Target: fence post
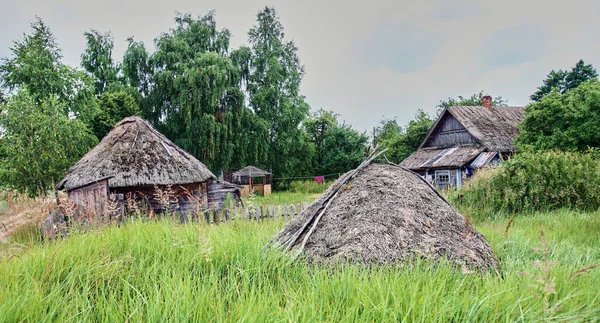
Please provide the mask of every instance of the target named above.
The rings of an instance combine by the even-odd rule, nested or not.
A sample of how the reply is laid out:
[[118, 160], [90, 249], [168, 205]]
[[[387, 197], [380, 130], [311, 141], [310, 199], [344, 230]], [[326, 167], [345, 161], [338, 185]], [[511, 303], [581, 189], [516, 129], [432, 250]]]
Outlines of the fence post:
[[207, 224], [211, 223], [210, 222], [210, 217], [209, 210], [206, 210], [204, 213], [204, 217]]
[[180, 224], [185, 224], [189, 222], [189, 220], [186, 213], [184, 212], [183, 211], [180, 215]]
[[229, 209], [225, 209], [223, 210], [224, 216], [224, 220], [225, 222], [229, 221]]
[[272, 215], [273, 219], [276, 219], [275, 208], [274, 204], [272, 207]]
[[259, 207], [255, 207], [255, 216], [257, 221], [260, 222], [260, 211]]

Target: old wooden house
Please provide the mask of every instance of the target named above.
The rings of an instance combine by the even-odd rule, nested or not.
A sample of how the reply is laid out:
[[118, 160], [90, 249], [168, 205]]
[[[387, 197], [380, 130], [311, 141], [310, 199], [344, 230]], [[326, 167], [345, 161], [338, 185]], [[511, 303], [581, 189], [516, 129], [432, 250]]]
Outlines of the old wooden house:
[[401, 165], [418, 173], [439, 188], [446, 188], [450, 186], [460, 188], [464, 180], [473, 174], [475, 169], [498, 164], [515, 152], [514, 139], [518, 133], [517, 126], [524, 118], [524, 107], [492, 106], [490, 96], [485, 96], [482, 101], [482, 106], [452, 106], [444, 110], [428, 133], [418, 150], [403, 161]]
[[120, 203], [133, 200], [159, 214], [165, 207], [165, 199], [173, 212], [187, 213], [211, 206], [220, 207], [225, 199], [223, 195], [231, 193], [239, 195], [239, 187], [216, 181], [215, 175], [200, 161], [176, 145], [155, 129], [146, 121], [138, 117], [128, 117], [119, 122], [103, 139], [100, 143], [75, 164], [58, 184], [56, 190], [67, 190], [69, 201], [77, 206], [89, 208], [104, 212], [109, 195], [113, 194]]
[[251, 165], [236, 171], [231, 171], [227, 173], [226, 178], [230, 182], [241, 186], [242, 188], [241, 194], [244, 198], [249, 195], [250, 191], [253, 191], [257, 194], [266, 196], [271, 194], [272, 190], [272, 174], [266, 171]]

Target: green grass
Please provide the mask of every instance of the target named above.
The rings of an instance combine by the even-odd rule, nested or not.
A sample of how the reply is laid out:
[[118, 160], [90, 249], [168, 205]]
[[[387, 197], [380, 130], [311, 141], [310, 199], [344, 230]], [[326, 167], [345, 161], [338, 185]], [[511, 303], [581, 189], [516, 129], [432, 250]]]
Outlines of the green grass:
[[[330, 322], [377, 321], [461, 322], [468, 321], [491, 322], [538, 321], [545, 318], [552, 321], [587, 322], [598, 321], [600, 317], [600, 267], [576, 278], [569, 278], [576, 271], [600, 262], [600, 213], [579, 213], [561, 211], [516, 218], [504, 238], [507, 219], [475, 223], [476, 227], [488, 238], [501, 262], [501, 273], [469, 274], [453, 271], [448, 267], [419, 262], [399, 268], [389, 267], [360, 268], [354, 265], [341, 268], [313, 267], [300, 262], [290, 264], [287, 256], [276, 253], [263, 253], [263, 247], [285, 223], [269, 221], [261, 223], [234, 222], [224, 225], [177, 225], [169, 223], [135, 223], [121, 228], [111, 227], [97, 232], [74, 235], [66, 240], [40, 244], [16, 252], [16, 256], [0, 259], [0, 321], [60, 321], [161, 322], [165, 321]], [[548, 274], [546, 281], [554, 280], [556, 293], [545, 293], [533, 287], [536, 279], [520, 273], [540, 273], [531, 263], [545, 258], [531, 248], [540, 246], [539, 234], [543, 227], [548, 241], [549, 259], [557, 262]]]
[[[255, 206], [266, 205], [279, 205], [301, 203], [310, 203], [321, 194], [308, 194], [293, 192], [289, 192], [285, 191], [283, 192], [275, 192], [272, 194], [267, 196], [255, 195], [254, 199], [252, 202]], [[249, 205], [250, 200], [245, 197], [243, 201], [245, 205]]]

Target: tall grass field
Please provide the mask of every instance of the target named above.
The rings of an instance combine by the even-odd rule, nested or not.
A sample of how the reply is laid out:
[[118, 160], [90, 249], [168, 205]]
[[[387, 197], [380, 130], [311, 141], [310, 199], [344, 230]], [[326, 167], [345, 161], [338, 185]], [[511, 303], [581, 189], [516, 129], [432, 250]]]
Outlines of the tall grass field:
[[528, 322], [535, 321], [600, 322], [600, 268], [595, 267], [600, 261], [600, 213], [579, 213], [571, 211], [557, 211], [516, 218], [479, 221], [473, 223], [489, 240], [501, 264], [500, 272], [474, 273], [453, 269], [442, 263], [415, 262], [399, 267], [362, 267], [350, 265], [333, 268], [306, 264], [301, 261], [291, 262], [288, 255], [267, 251], [263, 248], [285, 223], [281, 221], [248, 222], [238, 221], [217, 225], [195, 224], [181, 225], [169, 222], [136, 223], [73, 235], [63, 240], [40, 242], [34, 235], [22, 236], [18, 242], [4, 242], [0, 252], [0, 321], [117, 322], [210, 322], [388, 322], [392, 321], [423, 322]]

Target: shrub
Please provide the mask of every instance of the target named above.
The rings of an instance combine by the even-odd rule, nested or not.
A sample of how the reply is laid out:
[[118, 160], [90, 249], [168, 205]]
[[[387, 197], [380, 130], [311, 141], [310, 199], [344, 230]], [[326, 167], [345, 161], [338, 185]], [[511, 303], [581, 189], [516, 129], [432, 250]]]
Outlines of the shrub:
[[310, 194], [319, 194], [324, 192], [330, 185], [332, 181], [327, 181], [323, 183], [318, 183], [315, 181], [292, 181], [289, 185], [288, 191], [297, 193]]
[[579, 210], [596, 210], [600, 208], [600, 163], [588, 154], [561, 152], [545, 152], [541, 153], [522, 153], [498, 167], [479, 171], [461, 190], [450, 194], [449, 198], [460, 207], [475, 213], [513, 213], [550, 210], [564, 208]]

